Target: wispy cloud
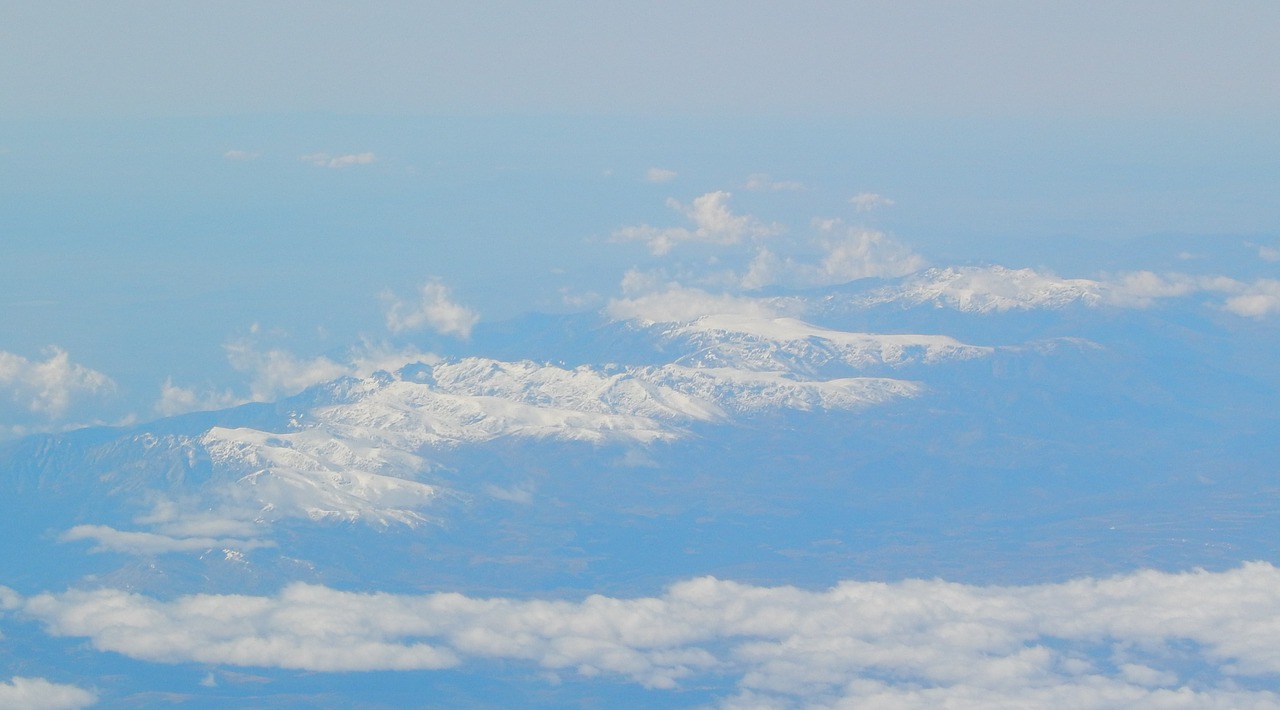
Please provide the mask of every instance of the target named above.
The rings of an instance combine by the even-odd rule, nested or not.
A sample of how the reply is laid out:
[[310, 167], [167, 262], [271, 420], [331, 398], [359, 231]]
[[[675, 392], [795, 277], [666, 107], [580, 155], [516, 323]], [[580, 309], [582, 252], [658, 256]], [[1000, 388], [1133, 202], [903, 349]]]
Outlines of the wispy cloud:
[[314, 384], [330, 380], [349, 374], [350, 368], [323, 356], [311, 358], [301, 358], [283, 349], [257, 350], [247, 340], [224, 345], [228, 360], [234, 368], [252, 376], [250, 398], [255, 401], [269, 401], [279, 396], [294, 394]]
[[78, 525], [65, 532], [60, 539], [65, 542], [88, 540], [95, 541], [90, 552], [121, 552], [148, 556], [172, 552], [219, 550], [245, 551], [263, 547], [274, 546], [274, 542], [258, 539], [214, 538], [206, 537], [178, 537], [150, 532], [124, 531], [101, 525]]
[[745, 189], [752, 191], [799, 191], [807, 189], [804, 184], [797, 181], [775, 180], [765, 173], [752, 173], [747, 179], [744, 185]]
[[695, 288], [686, 287], [671, 283], [663, 288], [629, 298], [612, 299], [604, 310], [610, 317], [619, 320], [635, 320], [643, 323], [688, 322], [707, 315], [742, 315], [757, 318], [773, 318], [784, 315], [785, 311], [781, 303], [775, 300], [725, 294], [714, 294]]
[[196, 411], [210, 411], [227, 408], [254, 401], [266, 401], [298, 393], [310, 386], [345, 376], [366, 377], [380, 370], [393, 372], [411, 363], [433, 363], [439, 360], [438, 356], [409, 347], [397, 347], [365, 341], [352, 348], [337, 360], [326, 356], [302, 357], [282, 348], [263, 349], [247, 338], [224, 345], [229, 363], [238, 371], [249, 376], [248, 393], [240, 394], [230, 389], [220, 391], [179, 386], [168, 377], [162, 385], [160, 397], [152, 407], [157, 413], [167, 416]]
[[1278, 707], [1275, 693], [1248, 689], [1280, 672], [1280, 656], [1274, 653], [1280, 570], [1264, 562], [1222, 572], [1168, 573], [1144, 570], [1117, 577], [1017, 587], [986, 587], [919, 579], [895, 583], [845, 582], [825, 591], [743, 584], [706, 577], [677, 583], [657, 597], [625, 599], [594, 595], [580, 601], [473, 598], [451, 592], [418, 596], [348, 592], [296, 582], [273, 596], [200, 594], [164, 601], [114, 589], [76, 590], [25, 597], [0, 589], [11, 609], [42, 622], [51, 634], [89, 638], [96, 648], [147, 661], [273, 667], [330, 672], [449, 668], [473, 659], [507, 659], [586, 676], [614, 675], [653, 689], [676, 689], [714, 675], [736, 683], [736, 695], [722, 699], [722, 707], [1035, 707]]
[[194, 388], [182, 387], [174, 384], [171, 378], [166, 378], [161, 387], [161, 394], [153, 409], [162, 416], [169, 416], [198, 411], [210, 411], [228, 408], [247, 402], [249, 399], [241, 397], [228, 390], [222, 391], [207, 390], [199, 391]]
[[862, 192], [850, 198], [849, 202], [854, 205], [857, 212], [869, 212], [882, 207], [888, 207], [894, 205], [895, 201], [879, 194], [871, 192]]
[[735, 245], [745, 240], [773, 236], [783, 231], [780, 225], [764, 223], [750, 216], [733, 213], [727, 205], [732, 193], [717, 191], [704, 194], [694, 199], [692, 204], [686, 205], [672, 198], [667, 201], [668, 207], [682, 214], [693, 223], [692, 228], [680, 227], [659, 228], [647, 224], [622, 228], [613, 232], [612, 237], [615, 241], [644, 241], [654, 255], [665, 255], [677, 244], [688, 242], [698, 242], [722, 245]]
[[860, 227], [851, 227], [838, 220], [815, 220], [819, 235], [816, 242], [823, 253], [819, 260], [807, 261], [787, 256], [780, 256], [766, 249], [758, 251], [741, 280], [741, 287], [751, 289], [774, 285], [783, 285], [793, 287], [812, 287], [844, 283], [863, 278], [900, 276], [912, 273], [924, 267], [924, 259], [881, 232]]
[[97, 697], [94, 693], [75, 686], [53, 683], [45, 679], [17, 676], [6, 682], [0, 680], [0, 706], [9, 710], [77, 710], [97, 703]]
[[437, 279], [431, 279], [420, 286], [417, 300], [406, 300], [397, 298], [389, 292], [382, 295], [389, 303], [386, 318], [387, 328], [394, 333], [427, 328], [446, 335], [450, 335], [466, 339], [480, 318], [477, 312], [454, 301], [450, 289]]
[[645, 172], [644, 181], [652, 183], [663, 183], [673, 181], [679, 174], [672, 170], [655, 167], [651, 167]]
[[334, 168], [344, 168], [353, 166], [373, 164], [376, 160], [375, 154], [371, 152], [336, 155], [331, 155], [327, 153], [314, 153], [303, 155], [300, 159], [317, 167]]
[[256, 152], [237, 149], [224, 151], [223, 156], [226, 159], [236, 161], [249, 161], [254, 160], [260, 157], [260, 153]]
[[1280, 312], [1280, 280], [1259, 279], [1249, 283], [1227, 277], [1139, 271], [1105, 276], [1097, 279], [1060, 277], [1050, 273], [1026, 268], [1012, 269], [996, 265], [983, 267], [952, 267], [927, 270], [900, 283], [873, 291], [860, 299], [867, 305], [896, 302], [914, 305], [929, 303], [936, 306], [983, 313], [1044, 308], [1059, 308], [1075, 303], [1091, 306], [1108, 306], [1143, 309], [1152, 307], [1162, 301], [1213, 293], [1225, 299], [1211, 306], [1241, 316], [1259, 318]]

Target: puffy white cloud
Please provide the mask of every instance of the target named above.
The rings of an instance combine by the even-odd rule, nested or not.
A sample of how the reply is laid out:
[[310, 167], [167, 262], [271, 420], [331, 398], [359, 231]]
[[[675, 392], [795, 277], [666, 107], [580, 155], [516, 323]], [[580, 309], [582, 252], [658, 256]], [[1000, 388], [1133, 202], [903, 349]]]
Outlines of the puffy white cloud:
[[1224, 305], [1224, 309], [1238, 315], [1258, 318], [1275, 313], [1280, 313], [1280, 280], [1261, 279], [1245, 287], [1239, 295], [1229, 298]]
[[401, 300], [388, 293], [383, 295], [390, 303], [386, 316], [386, 326], [394, 333], [429, 328], [443, 334], [469, 339], [471, 330], [479, 320], [479, 315], [473, 310], [454, 301], [448, 288], [437, 279], [431, 279], [419, 288], [419, 299], [411, 301]]
[[855, 206], [856, 211], [861, 212], [869, 212], [879, 208], [891, 206], [895, 204], [894, 200], [873, 192], [862, 192], [850, 198], [849, 202]]
[[679, 174], [674, 171], [656, 167], [652, 167], [647, 170], [644, 177], [645, 181], [652, 183], [661, 183], [668, 182], [675, 179]]
[[32, 360], [16, 354], [0, 351], [0, 393], [6, 394], [21, 407], [31, 413], [41, 415], [51, 420], [63, 417], [75, 399], [85, 396], [99, 396], [115, 391], [115, 383], [105, 374], [72, 362], [65, 351], [53, 346], [46, 351], [46, 361]]
[[327, 153], [313, 153], [300, 156], [300, 160], [318, 167], [335, 168], [342, 168], [360, 165], [367, 165], [376, 162], [376, 155], [371, 152], [358, 153], [338, 155], [334, 156]]
[[800, 191], [806, 189], [803, 183], [796, 181], [782, 181], [774, 180], [768, 175], [764, 173], [754, 173], [749, 175], [744, 185], [747, 190], [756, 191]]
[[96, 648], [146, 660], [292, 668], [319, 671], [445, 668], [476, 658], [517, 660], [588, 676], [610, 673], [654, 689], [675, 688], [711, 675], [732, 679], [739, 693], [723, 700], [724, 707], [806, 707], [1280, 708], [1280, 695], [1251, 688], [1280, 674], [1275, 640], [1280, 630], [1280, 570], [1266, 563], [1251, 563], [1230, 571], [1174, 573], [1140, 571], [1107, 579], [1080, 579], [1044, 585], [991, 587], [918, 580], [893, 583], [845, 582], [825, 591], [755, 586], [706, 577], [677, 583], [657, 597], [624, 599], [593, 595], [579, 601], [480, 599], [449, 592], [416, 596], [338, 591], [315, 585], [291, 584], [275, 596], [195, 595], [164, 601], [112, 589], [41, 594], [24, 600], [9, 590], [10, 607], [42, 622], [53, 635], [87, 637]]
[[76, 710], [93, 705], [98, 701], [95, 694], [75, 686], [53, 683], [45, 679], [17, 676], [6, 682], [0, 680], [0, 706], [8, 710]]
[[815, 262], [806, 262], [790, 257], [782, 257], [762, 248], [755, 256], [741, 280], [742, 288], [752, 289], [772, 285], [784, 285], [792, 287], [808, 287], [838, 284], [869, 277], [895, 277], [915, 272], [925, 265], [924, 259], [880, 232], [858, 227], [850, 227], [838, 220], [819, 220], [814, 222], [821, 236], [818, 242], [824, 254]]
[[672, 199], [667, 200], [668, 207], [681, 213], [693, 223], [693, 228], [680, 227], [662, 228], [645, 225], [627, 227], [614, 231], [611, 237], [617, 241], [644, 241], [654, 255], [664, 255], [681, 242], [699, 242], [723, 245], [739, 244], [746, 239], [755, 239], [781, 234], [782, 228], [778, 225], [765, 224], [751, 216], [734, 214], [727, 204], [732, 194], [724, 191], [717, 191], [698, 196], [689, 206]]

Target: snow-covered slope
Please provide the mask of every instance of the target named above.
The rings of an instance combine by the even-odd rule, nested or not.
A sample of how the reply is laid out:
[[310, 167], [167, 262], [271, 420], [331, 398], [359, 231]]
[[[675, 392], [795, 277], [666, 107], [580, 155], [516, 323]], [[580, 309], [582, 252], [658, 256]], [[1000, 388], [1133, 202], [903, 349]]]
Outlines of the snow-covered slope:
[[1098, 281], [1080, 278], [1066, 279], [1027, 268], [1012, 269], [997, 265], [986, 267], [964, 267], [932, 268], [892, 286], [882, 287], [855, 299], [860, 305], [867, 306], [895, 303], [911, 306], [928, 304], [968, 312], [984, 313], [1047, 308], [1060, 308], [1072, 303], [1096, 305], [1104, 301], [1106, 286]]
[[851, 409], [920, 393], [919, 383], [883, 378], [841, 378], [823, 381], [800, 380], [785, 372], [674, 365], [603, 370], [469, 358], [430, 365], [421, 364], [363, 379], [344, 379], [322, 386], [317, 405], [292, 417], [287, 431], [214, 427], [199, 440], [214, 464], [217, 497], [252, 507], [260, 519], [284, 516], [417, 525], [429, 518], [422, 510], [442, 491], [428, 483], [432, 451], [507, 437], [528, 437], [592, 443], [627, 441], [641, 444], [681, 436], [685, 424], [728, 420], [732, 416], [786, 409]]
[[666, 336], [688, 342], [694, 351], [680, 362], [697, 366], [725, 366], [753, 370], [784, 370], [813, 374], [832, 364], [841, 364], [858, 371], [878, 366], [899, 366], [911, 363], [934, 364], [946, 360], [974, 358], [989, 354], [992, 348], [968, 345], [948, 336], [938, 335], [853, 333], [826, 329], [792, 318], [759, 318], [735, 316], [708, 316], [667, 329]]

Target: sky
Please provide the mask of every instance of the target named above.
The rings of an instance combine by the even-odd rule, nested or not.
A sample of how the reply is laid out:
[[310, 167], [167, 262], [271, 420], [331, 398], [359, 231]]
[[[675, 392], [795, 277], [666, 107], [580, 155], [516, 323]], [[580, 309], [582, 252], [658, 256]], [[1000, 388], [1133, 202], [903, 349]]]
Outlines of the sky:
[[[484, 323], [528, 313], [596, 309], [617, 293], [628, 269], [649, 269], [673, 256], [615, 235], [631, 227], [687, 228], [697, 199], [724, 192], [723, 209], [791, 234], [792, 247], [813, 251], [817, 220], [837, 219], [879, 230], [941, 264], [998, 260], [1083, 276], [1131, 267], [1134, 240], [1169, 235], [1265, 240], [1280, 222], [1276, 177], [1280, 11], [1273, 3], [941, 3], [807, 3], [784, 9], [769, 3], [483, 3], [452, 7], [413, 3], [51, 3], [7, 3], [0, 12], [0, 226], [8, 252], [0, 266], [0, 325], [13, 374], [40, 365], [79, 378], [94, 407], [39, 404], [10, 384], [16, 407], [41, 414], [12, 431], [149, 418], [170, 380], [241, 398], [252, 385], [234, 362], [236, 349], [284, 347], [304, 358], [413, 331], [388, 325], [388, 308], [431, 283]], [[687, 272], [696, 256], [677, 249]]]
[[[106, 497], [63, 512], [15, 505], [0, 544], [35, 545], [53, 561], [0, 578], [0, 660], [23, 673], [0, 677], [0, 706], [50, 709], [126, 702], [163, 687], [227, 698], [364, 683], [366, 670], [408, 699], [419, 680], [487, 688], [494, 667], [517, 668], [501, 688], [546, 688], [551, 706], [603, 677], [606, 690], [650, 705], [656, 696], [729, 707], [932, 707], [949, 702], [1051, 707], [1276, 707], [1276, 570], [1270, 555], [1276, 330], [1280, 309], [1280, 10], [1278, 2], [730, 2], [116, 2], [0, 0], [0, 455], [22, 456], [28, 435], [67, 432], [68, 469]], [[343, 376], [365, 377], [363, 395], [325, 391], [287, 406], [148, 421], [283, 399]], [[311, 525], [327, 494], [384, 527]], [[597, 314], [583, 332], [528, 314]], [[405, 576], [385, 560], [431, 548]], [[635, 363], [591, 359], [639, 342]], [[294, 556], [315, 555], [322, 572], [303, 580]], [[518, 361], [524, 346], [571, 361]], [[149, 568], [176, 581], [134, 588]], [[242, 585], [245, 558], [265, 576]], [[135, 430], [75, 431], [96, 424], [141, 426]]]
[[1192, 2], [975, 2], [815, 2], [783, 7], [767, 2], [548, 3], [488, 2], [449, 6], [403, 2], [345, 3], [324, 1], [193, 5], [159, 2], [6, 4], [0, 47], [0, 97], [8, 115], [19, 118], [200, 116], [266, 113], [421, 114], [563, 113], [599, 115], [953, 116], [1149, 117], [1172, 114], [1205, 118], [1274, 116], [1280, 109], [1274, 75], [1280, 13], [1271, 2], [1236, 2], [1226, 6]]

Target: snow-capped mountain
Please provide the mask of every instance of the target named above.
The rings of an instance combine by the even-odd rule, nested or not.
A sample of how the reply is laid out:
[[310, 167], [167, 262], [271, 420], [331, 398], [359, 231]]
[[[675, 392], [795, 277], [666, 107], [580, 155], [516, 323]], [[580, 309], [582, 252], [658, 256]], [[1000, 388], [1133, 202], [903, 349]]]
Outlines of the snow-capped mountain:
[[[70, 635], [100, 633], [63, 617], [96, 604], [87, 596], [22, 596], [68, 583], [96, 587], [118, 607], [171, 597], [183, 610], [253, 591], [327, 594], [333, 585], [400, 594], [448, 588], [479, 595], [527, 594], [529, 589], [610, 593], [699, 574], [819, 587], [841, 578], [929, 575], [1019, 583], [1127, 566], [1219, 565], [1263, 552], [1271, 496], [1252, 494], [1275, 446], [1268, 433], [1277, 383], [1264, 364], [1270, 330], [1243, 331], [1219, 313], [1100, 307], [1082, 297], [968, 311], [931, 300], [872, 302], [862, 297], [911, 282], [858, 284], [674, 320], [534, 317], [495, 327], [507, 344], [503, 359], [465, 351], [330, 380], [274, 402], [183, 415], [123, 428], [95, 428], [19, 440], [0, 453], [10, 507], [0, 543], [13, 559], [37, 550], [47, 564], [6, 578], [8, 603]], [[669, 682], [714, 667], [673, 664]], [[496, 338], [481, 327], [470, 347], [483, 351]], [[348, 657], [336, 653], [325, 667], [351, 668]], [[581, 355], [571, 366], [555, 359], [560, 351]], [[1180, 520], [1177, 540], [1166, 534], [1170, 519]]]

